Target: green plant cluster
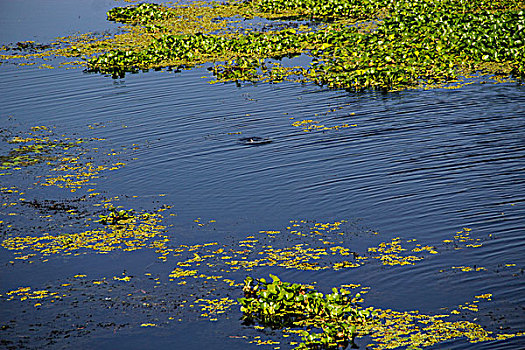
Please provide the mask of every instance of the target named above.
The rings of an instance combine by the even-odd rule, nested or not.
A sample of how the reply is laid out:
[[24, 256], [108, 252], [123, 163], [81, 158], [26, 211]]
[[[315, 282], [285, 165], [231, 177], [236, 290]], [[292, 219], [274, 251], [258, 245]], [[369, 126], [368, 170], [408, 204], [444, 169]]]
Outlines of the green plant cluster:
[[[193, 65], [211, 60], [226, 59], [236, 59], [236, 71], [243, 71], [248, 61], [251, 68], [255, 67], [252, 62], [258, 62], [257, 57], [281, 57], [287, 55], [300, 53], [303, 49], [303, 37], [307, 34], [296, 34], [295, 29], [286, 29], [281, 31], [264, 33], [258, 32], [251, 32], [247, 34], [228, 38], [223, 36], [199, 34], [163, 35], [156, 39], [145, 49], [137, 52], [130, 50], [114, 50], [89, 60], [88, 63], [91, 70], [107, 73], [118, 73], [122, 71], [135, 71], [139, 69], [146, 69], [157, 64], [168, 62]], [[244, 75], [240, 74], [237, 78], [242, 79]]]
[[[368, 89], [395, 90], [453, 82], [476, 72], [525, 79], [525, 14], [523, 2], [518, 0], [473, 1], [451, 0], [432, 1], [428, 0], [368, 0], [364, 1], [348, 0], [317, 1], [313, 0], [260, 0], [252, 5], [268, 13], [291, 9], [300, 18], [319, 18], [323, 20], [337, 20], [315, 30], [297, 31], [292, 29], [270, 32], [256, 32], [217, 34], [182, 34], [164, 33], [154, 36], [145, 48], [112, 50], [88, 61], [89, 70], [119, 75], [126, 71], [173, 66], [191, 67], [206, 62], [223, 62], [213, 67], [213, 72], [219, 81], [280, 81], [293, 75], [300, 81], [310, 81], [333, 88], [343, 88], [356, 91]], [[288, 70], [278, 66], [273, 70], [268, 68], [266, 58], [290, 57], [302, 53], [312, 56], [314, 61], [308, 68]], [[348, 16], [368, 20], [358, 25], [348, 25]], [[145, 4], [129, 8], [122, 8], [116, 12], [135, 11]]]
[[[362, 309], [357, 303], [361, 296], [357, 293], [353, 298], [350, 292], [344, 289], [333, 288], [332, 293], [324, 295], [302, 284], [283, 282], [276, 276], [269, 274], [273, 282], [268, 282], [263, 278], [256, 280], [250, 277], [246, 277], [243, 289], [245, 297], [238, 299], [245, 319], [251, 321], [256, 320], [262, 325], [274, 328], [293, 327], [303, 327], [309, 330], [301, 331], [303, 343], [297, 348], [321, 348], [325, 349], [336, 348], [353, 343], [354, 339], [358, 332], [357, 327], [364, 325], [373, 314], [370, 309]], [[322, 329], [320, 333], [312, 332], [311, 329]]]
[[431, 84], [455, 80], [462, 75], [485, 69], [494, 73], [501, 71], [504, 76], [510, 74], [523, 79], [525, 70], [525, 11], [519, 10], [496, 12], [485, 10], [474, 12], [462, 12], [463, 8], [451, 9], [447, 7], [440, 8], [425, 2], [414, 2], [414, 6], [406, 4], [397, 6], [394, 13], [380, 22], [375, 30], [369, 33], [362, 33], [354, 28], [344, 28], [338, 31], [326, 32], [323, 50], [315, 52], [319, 59], [311, 71], [314, 81], [333, 87], [349, 87], [356, 90], [369, 89], [396, 89], [416, 86], [422, 83]]
[[172, 15], [168, 8], [161, 5], [149, 3], [142, 3], [136, 6], [120, 7], [114, 8], [107, 12], [107, 20], [123, 23], [138, 23], [143, 24], [154, 21], [160, 21], [168, 18]]
[[134, 218], [133, 209], [125, 210], [119, 210], [115, 207], [111, 207], [107, 209], [111, 212], [107, 215], [99, 215], [100, 220], [99, 218], [98, 222], [104, 225], [119, 225], [129, 220]]
[[266, 33], [254, 32], [231, 38], [227, 38], [216, 35], [205, 35], [201, 34], [189, 35], [171, 35], [163, 36], [153, 42], [150, 50], [164, 58], [189, 59], [198, 58], [202, 56], [217, 54], [223, 56], [229, 53], [235, 56], [257, 57], [271, 55], [284, 52], [296, 52], [301, 49], [301, 35], [295, 36], [296, 31], [292, 29], [282, 30], [284, 31]]
[[324, 1], [314, 0], [257, 0], [256, 5], [261, 11], [271, 13], [285, 13], [290, 10], [296, 11], [298, 16], [308, 19], [312, 19], [326, 21], [331, 21], [339, 19], [350, 19], [355, 20], [374, 19], [381, 16], [385, 12], [387, 5], [391, 4], [393, 0], [328, 0]]

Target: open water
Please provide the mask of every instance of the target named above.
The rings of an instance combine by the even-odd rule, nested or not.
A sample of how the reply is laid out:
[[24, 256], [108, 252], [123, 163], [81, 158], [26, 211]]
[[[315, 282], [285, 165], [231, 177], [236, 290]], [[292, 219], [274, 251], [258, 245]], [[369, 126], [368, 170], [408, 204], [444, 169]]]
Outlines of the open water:
[[[282, 246], [292, 236], [287, 229], [293, 220], [322, 223], [344, 221], [344, 247], [365, 256], [370, 248], [399, 237], [408, 254], [415, 244], [434, 246], [438, 254], [427, 254], [414, 265], [388, 266], [376, 261], [356, 269], [310, 271], [267, 266], [236, 274], [237, 283], [250, 273], [260, 277], [276, 272], [283, 280], [316, 283], [321, 290], [352, 283], [371, 287], [364, 304], [401, 311], [416, 310], [428, 314], [445, 314], [483, 294], [492, 293], [492, 300], [480, 303], [478, 312], [464, 313], [458, 319], [473, 321], [496, 334], [525, 332], [525, 86], [515, 84], [473, 84], [457, 89], [420, 90], [392, 93], [331, 91], [311, 84], [208, 84], [213, 79], [205, 67], [179, 72], [151, 72], [129, 75], [120, 80], [75, 69], [38, 69], [38, 65], [25, 67], [4, 64], [0, 66], [0, 129], [26, 130], [35, 125], [55, 127], [56, 133], [85, 138], [104, 138], [99, 147], [109, 153], [117, 149], [125, 166], [96, 178], [96, 190], [107, 197], [121, 196], [121, 204], [150, 210], [166, 203], [172, 206], [166, 234], [173, 245], [215, 242], [224, 246], [264, 230], [282, 231], [271, 241]], [[258, 331], [241, 323], [237, 304], [215, 322], [178, 309], [173, 321], [161, 318], [183, 300], [209, 292], [201, 282], [191, 294], [180, 291], [181, 285], [167, 280], [167, 274], [178, 265], [174, 257], [162, 264], [151, 250], [73, 256], [55, 255], [29, 263], [14, 260], [14, 252], [1, 247], [0, 298], [0, 337], [4, 347], [111, 348], [229, 349], [291, 347], [278, 331]], [[72, 1], [68, 2], [6, 1], [0, 2], [0, 38], [3, 45], [29, 39], [44, 42], [74, 32], [115, 30], [116, 26], [105, 21], [105, 12], [119, 3], [112, 1]], [[61, 301], [40, 308], [18, 300], [7, 300], [7, 292], [23, 286], [53, 290], [80, 272], [97, 279], [125, 274], [145, 279], [132, 287], [110, 287], [96, 292], [91, 282], [76, 287]], [[15, 219], [9, 215], [11, 206], [0, 209], [4, 239], [9, 236], [52, 231], [51, 226], [39, 230], [29, 224], [34, 212], [24, 208]], [[525, 346], [523, 336], [510, 339], [473, 344], [463, 337], [433, 347], [457, 349], [515, 349]], [[32, 183], [43, 168], [29, 169], [0, 179], [2, 188]], [[75, 195], [64, 189], [35, 189], [26, 193], [28, 199], [73, 200]], [[292, 123], [308, 119], [329, 127], [348, 125], [352, 127], [306, 132]], [[241, 298], [241, 289], [223, 284], [212, 287], [216, 297]], [[124, 310], [118, 304], [134, 292], [149, 297]], [[276, 339], [282, 344], [257, 346], [248, 342], [256, 337]], [[259, 137], [271, 141], [260, 145], [247, 144], [239, 139]], [[453, 238], [461, 230], [470, 236], [466, 243]], [[139, 327], [147, 322], [163, 324], [159, 327]], [[484, 268], [477, 271], [462, 271], [458, 267]], [[160, 279], [148, 281], [147, 272]], [[364, 349], [367, 338], [357, 341]]]

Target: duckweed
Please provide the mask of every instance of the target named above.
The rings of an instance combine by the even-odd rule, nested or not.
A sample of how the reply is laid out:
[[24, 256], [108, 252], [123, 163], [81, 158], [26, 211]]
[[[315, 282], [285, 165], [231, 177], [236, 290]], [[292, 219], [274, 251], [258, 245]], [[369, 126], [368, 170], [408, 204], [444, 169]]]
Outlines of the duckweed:
[[197, 299], [195, 303], [200, 306], [202, 314], [199, 316], [208, 318], [211, 320], [216, 320], [217, 315], [226, 313], [232, 306], [236, 304], [236, 302], [228, 297], [217, 299]]
[[19, 287], [18, 289], [6, 292], [6, 296], [9, 296], [7, 300], [19, 299], [20, 301], [31, 300], [48, 298], [55, 299], [60, 299], [60, 296], [58, 292], [51, 292], [47, 290], [36, 290], [32, 291], [30, 287]]
[[461, 270], [459, 271], [465, 272], [480, 271], [484, 271], [487, 269], [483, 267], [479, 267], [475, 266], [473, 267], [465, 266], [453, 266], [452, 269]]
[[[347, 317], [343, 322], [328, 322], [328, 318], [314, 316], [302, 319], [299, 315], [292, 319], [294, 323], [292, 329], [288, 320], [276, 318], [268, 323], [268, 314], [259, 314], [252, 301], [256, 299], [259, 305], [264, 308], [270, 308], [270, 302], [276, 303], [271, 294], [279, 288], [278, 299], [282, 286], [296, 288], [295, 292], [285, 290], [284, 297], [288, 293], [292, 293], [294, 297], [300, 295], [309, 301], [305, 306], [310, 305], [313, 313], [316, 306], [315, 300], [319, 300], [318, 311], [325, 312], [327, 307], [325, 303], [339, 305], [337, 296], [346, 297], [355, 307], [356, 303], [364, 303], [362, 296], [370, 289], [356, 284], [348, 284], [337, 290], [325, 295], [314, 290], [312, 286], [282, 282], [271, 277], [273, 282], [267, 282], [263, 279], [256, 280], [246, 279], [244, 286], [245, 298], [238, 301], [242, 307], [251, 307], [250, 311], [241, 309], [246, 314], [256, 318], [262, 327], [270, 326], [271, 322], [282, 322], [283, 335], [296, 334], [302, 337], [302, 343], [291, 340], [290, 344], [303, 348], [307, 346], [319, 346], [327, 348], [337, 344], [367, 335], [372, 339], [371, 349], [387, 349], [410, 346], [421, 347], [431, 346], [451, 339], [464, 338], [473, 343], [477, 342], [523, 336], [523, 333], [503, 334], [495, 334], [472, 322], [447, 320], [455, 315], [478, 311], [479, 302], [492, 300], [491, 293], [476, 295], [473, 301], [462, 304], [450, 310], [449, 315], [425, 315], [415, 311], [395, 311], [370, 307], [366, 309], [370, 314], [375, 313], [377, 316], [364, 322], [358, 321], [356, 328], [352, 328], [355, 322], [349, 322]], [[262, 243], [252, 235], [229, 248], [221, 247], [215, 242], [170, 248], [163, 247], [178, 259], [177, 266], [169, 275], [169, 279], [195, 278], [202, 281], [221, 280], [231, 286], [236, 284], [234, 280], [228, 277], [235, 271], [227, 264], [233, 259], [222, 259], [223, 257], [242, 256], [247, 257], [238, 261], [254, 262], [245, 266], [245, 270], [259, 266], [263, 266], [268, 262], [251, 259], [259, 253], [258, 245]], [[190, 306], [200, 309], [200, 316], [214, 322], [218, 320], [217, 316], [228, 312], [235, 303], [232, 299], [224, 297], [210, 299], [196, 298]], [[306, 236], [314, 239], [331, 231], [330, 237], [337, 237], [342, 229], [338, 224], [326, 223], [309, 223], [295, 220], [290, 229], [297, 223], [302, 224], [294, 227], [310, 233]], [[396, 238], [391, 242], [381, 244], [371, 252], [374, 256], [379, 250], [384, 254], [398, 254], [409, 250], [401, 247], [400, 239]], [[15, 295], [18, 300], [26, 296], [58, 299], [60, 295], [55, 292], [45, 292], [33, 293], [26, 287], [12, 292], [8, 298]], [[326, 253], [325, 257], [351, 254], [348, 248], [331, 245], [325, 249]], [[130, 276], [124, 274], [110, 278], [116, 282], [132, 280]], [[222, 276], [210, 276], [204, 273], [207, 268], [216, 271], [220, 268]], [[260, 344], [279, 343], [273, 339], [259, 339], [250, 340]], [[94, 286], [103, 286], [107, 284], [106, 278], [90, 281]], [[360, 292], [350, 294], [345, 288], [356, 289], [362, 287]], [[270, 240], [275, 238], [274, 230], [268, 230], [267, 236]], [[274, 315], [281, 316], [286, 315], [276, 311]], [[85, 278], [85, 275], [76, 275], [75, 278]], [[294, 330], [302, 333], [289, 333]], [[331, 239], [325, 236], [323, 240]]]
[[368, 346], [373, 349], [418, 348], [429, 347], [447, 341], [455, 339], [466, 338], [470, 343], [474, 343], [504, 339], [525, 335], [522, 331], [514, 334], [496, 334], [486, 330], [479, 325], [469, 321], [445, 321], [450, 315], [424, 315], [417, 311], [402, 312], [390, 310], [374, 309], [376, 311], [378, 322], [365, 325], [361, 331], [362, 335], [368, 334], [374, 342]]
[[304, 132], [319, 131], [335, 130], [353, 127], [355, 127], [358, 125], [354, 124], [345, 124], [330, 126], [326, 126], [318, 121], [307, 119], [309, 120], [303, 120], [292, 123], [292, 126], [301, 128]]
[[[398, 237], [389, 242], [380, 243], [378, 247], [372, 247], [368, 248], [368, 253], [378, 253], [379, 255], [372, 254], [372, 258], [381, 260], [384, 265], [414, 265], [418, 261], [423, 260], [423, 258], [421, 257], [410, 255], [404, 256], [397, 254], [407, 250], [400, 245], [400, 238]], [[419, 249], [420, 252], [424, 250]]]
[[9, 237], [2, 242], [2, 246], [7, 249], [16, 251], [33, 250], [45, 256], [56, 254], [70, 255], [74, 254], [78, 255], [86, 251], [93, 251], [99, 253], [106, 253], [116, 250], [131, 251], [147, 247], [149, 242], [154, 240], [154, 238], [163, 238], [162, 232], [166, 228], [161, 225], [162, 216], [157, 213], [150, 214], [146, 213], [138, 215], [124, 223], [109, 225], [105, 228], [95, 229], [85, 231], [77, 233], [57, 235], [45, 234], [41, 236], [23, 236]]

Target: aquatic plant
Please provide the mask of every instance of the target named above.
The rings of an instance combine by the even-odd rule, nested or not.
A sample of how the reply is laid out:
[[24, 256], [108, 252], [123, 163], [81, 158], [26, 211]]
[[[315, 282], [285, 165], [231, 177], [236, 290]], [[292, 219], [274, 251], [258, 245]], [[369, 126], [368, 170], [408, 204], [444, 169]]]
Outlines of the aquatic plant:
[[21, 167], [29, 166], [41, 162], [54, 160], [58, 158], [61, 153], [84, 142], [83, 140], [61, 139], [52, 138], [53, 135], [51, 130], [44, 126], [37, 126], [32, 128], [32, 131], [26, 135], [15, 136], [7, 140], [8, 144], [13, 146], [6, 155], [0, 155], [0, 170], [11, 169], [17, 169]]
[[122, 71], [135, 71], [139, 69], [147, 69], [158, 65], [162, 66], [169, 62], [194, 66], [192, 65], [220, 59], [231, 59], [228, 70], [223, 70], [219, 73], [223, 78], [232, 80], [245, 79], [251, 73], [256, 77], [256, 69], [262, 65], [257, 57], [281, 57], [287, 55], [299, 54], [303, 49], [301, 43], [301, 36], [296, 36], [296, 31], [291, 29], [268, 33], [255, 32], [232, 38], [227, 38], [219, 35], [189, 34], [163, 35], [153, 40], [146, 49], [138, 52], [129, 50], [115, 50], [90, 59], [88, 63], [91, 70], [100, 72], [117, 74]]
[[121, 209], [121, 211], [114, 207], [110, 207], [107, 209], [111, 212], [107, 215], [99, 215], [99, 222], [104, 225], [117, 225], [125, 223], [134, 218], [133, 209], [125, 210]]
[[[61, 218], [59, 214], [79, 212], [80, 205], [69, 205], [52, 200], [26, 200], [32, 191], [11, 186], [0, 188], [6, 222], [0, 221], [3, 227], [14, 227], [3, 240], [2, 247], [13, 253], [10, 265], [44, 262], [66, 256], [70, 259], [81, 254], [115, 254], [143, 249], [154, 249], [161, 261], [168, 261], [165, 270], [156, 276], [146, 273], [147, 278], [136, 278], [127, 272], [87, 279], [82, 274], [37, 286], [22, 285], [10, 290], [0, 290], [0, 302], [16, 303], [12, 308], [28, 314], [30, 319], [45, 320], [56, 329], [62, 329], [59, 314], [75, 312], [79, 300], [89, 306], [88, 312], [103, 310], [105, 319], [131, 323], [130, 327], [164, 327], [181, 315], [195, 314], [212, 322], [238, 319], [231, 316], [235, 302], [226, 296], [233, 290], [223, 286], [243, 287], [245, 295], [239, 301], [246, 321], [255, 323], [254, 329], [280, 328], [289, 346], [297, 346], [298, 337], [302, 336], [301, 348], [328, 348], [341, 347], [365, 335], [366, 348], [377, 349], [436, 347], [451, 341], [486, 342], [525, 336], [522, 331], [494, 332], [477, 323], [473, 313], [480, 312], [480, 319], [486, 314], [481, 303], [492, 299], [492, 294], [484, 291], [459, 305], [444, 305], [439, 314], [425, 314], [416, 310], [404, 311], [360, 308], [361, 297], [371, 288], [349, 283], [324, 295], [305, 284], [282, 282], [277, 276], [270, 276], [271, 280], [247, 278], [244, 285], [237, 283], [247, 271], [274, 269], [311, 270], [353, 268], [368, 264], [377, 268], [390, 269], [395, 274], [398, 270], [439, 254], [483, 247], [485, 239], [465, 226], [441, 242], [422, 242], [417, 245], [415, 239], [392, 238], [356, 252], [350, 249], [359, 249], [342, 240], [351, 234], [344, 225], [344, 220], [332, 222], [305, 220], [292, 220], [284, 227], [271, 227], [230, 243], [224, 241], [175, 246], [175, 240], [167, 235], [160, 209], [152, 213], [118, 209], [107, 198], [93, 205], [105, 207], [109, 212], [101, 216], [106, 226], [92, 225], [97, 215], [91, 215], [82, 222], [88, 228], [75, 229], [70, 220]], [[61, 145], [57, 159], [41, 169], [50, 171], [49, 175], [41, 174], [37, 183], [75, 189], [79, 189], [104, 170], [115, 170], [124, 164], [106, 160], [109, 166], [95, 165], [92, 157], [82, 157], [84, 150], [76, 145], [69, 154], [63, 154]], [[63, 233], [44, 233], [40, 230], [32, 234], [20, 228], [16, 215], [30, 217], [23, 208], [48, 209], [42, 218], [69, 224]], [[7, 339], [18, 338], [27, 331], [26, 322], [17, 315], [10, 325], [1, 325]], [[271, 332], [268, 339], [250, 335], [250, 328], [241, 336], [229, 335], [259, 345], [279, 344], [279, 332]], [[484, 275], [497, 267], [464, 266], [451, 266], [448, 270], [452, 276], [462, 273], [477, 273]], [[39, 321], [23, 344], [41, 344], [48, 323]], [[5, 137], [5, 142], [30, 143], [36, 131], [45, 132], [44, 127], [34, 127], [29, 134], [18, 134], [17, 138]], [[78, 325], [73, 325], [75, 333], [93, 324], [91, 316], [82, 315]], [[192, 227], [204, 228], [216, 221], [198, 217], [192, 221]], [[311, 120], [302, 120], [293, 126], [303, 128], [312, 125], [322, 126]], [[61, 142], [74, 139], [50, 137], [48, 141]], [[34, 313], [26, 312], [36, 307], [47, 311]], [[519, 268], [510, 263], [496, 268], [514, 267], [518, 274]], [[127, 310], [143, 310], [151, 310], [147, 315]], [[205, 296], [195, 294], [196, 289], [207, 292]], [[59, 171], [68, 173], [63, 176], [50, 175]], [[118, 151], [111, 150], [107, 156], [119, 155]], [[351, 293], [344, 288], [361, 288]], [[84, 202], [87, 198], [83, 196], [74, 200]], [[15, 177], [6, 176], [4, 181], [12, 181]], [[177, 288], [169, 287], [171, 282], [177, 283]], [[502, 299], [495, 291], [494, 300]], [[94, 195], [95, 187], [86, 191]], [[163, 288], [170, 293], [158, 293]]]
[[316, 53], [319, 57], [312, 72], [316, 81], [331, 87], [350, 87], [357, 90], [366, 88], [383, 89], [397, 89], [422, 84], [429, 84], [452, 81], [470, 73], [484, 70], [489, 73], [506, 75], [510, 73], [518, 77], [523, 77], [525, 47], [524, 44], [525, 12], [521, 10], [496, 11], [481, 9], [467, 9], [455, 6], [451, 3], [445, 7], [446, 1], [435, 3], [419, 2], [399, 2], [389, 15], [370, 33], [361, 33], [357, 28], [345, 28], [338, 31], [326, 32], [328, 45]]
[[346, 19], [357, 20], [368, 19], [380, 16], [393, 1], [389, 0], [330, 0], [326, 1], [310, 0], [257, 0], [256, 5], [261, 11], [275, 14], [284, 13], [291, 11], [295, 12], [295, 16], [303, 18], [325, 21], [333, 21], [337, 19]]
[[74, 233], [54, 234], [45, 234], [37, 236], [12, 236], [2, 241], [1, 246], [7, 249], [20, 252], [28, 250], [47, 256], [55, 254], [70, 255], [77, 255], [91, 251], [96, 253], [105, 254], [114, 250], [131, 251], [142, 249], [148, 247], [159, 249], [163, 247], [164, 236], [162, 231], [166, 228], [162, 224], [162, 216], [157, 213], [140, 213], [126, 219], [129, 215], [129, 210], [122, 215], [117, 212], [115, 218], [108, 219], [106, 228], [100, 229], [90, 229]]
[[[324, 295], [308, 286], [296, 283], [282, 282], [277, 276], [269, 274], [273, 282], [267, 282], [264, 278], [256, 279], [248, 276], [245, 280], [243, 290], [245, 297], [238, 299], [245, 319], [249, 321], [257, 321], [262, 325], [280, 329], [284, 327], [303, 327], [307, 329], [301, 332], [303, 342], [297, 348], [336, 348], [353, 342], [357, 332], [357, 327], [363, 326], [373, 314], [370, 309], [362, 309], [356, 302], [361, 298], [360, 294], [352, 296], [350, 292], [343, 288], [339, 289], [333, 288], [332, 293]], [[311, 332], [311, 329], [322, 329], [320, 333]]]
[[[195, 34], [163, 35], [153, 40], [147, 49], [138, 52], [128, 50], [112, 51], [87, 61], [90, 69], [103, 72], [113, 72], [164, 66], [169, 62], [177, 62], [191, 66], [208, 61], [227, 61], [212, 70], [218, 79], [223, 81], [272, 79], [271, 69], [266, 69], [264, 58], [307, 53], [315, 58], [309, 70], [283, 72], [285, 76], [298, 75], [305, 79], [334, 88], [345, 88], [359, 91], [365, 89], [401, 89], [424, 84], [435, 84], [454, 81], [463, 75], [480, 70], [490, 73], [523, 77], [525, 14], [515, 1], [504, 1], [489, 5], [480, 0], [467, 4], [451, 0], [444, 0], [436, 3], [427, 1], [367, 1], [363, 2], [334, 0], [327, 2], [306, 0], [284, 1], [262, 1], [256, 2], [256, 7], [265, 12], [275, 13], [284, 10], [294, 10], [299, 18], [328, 20], [345, 19], [344, 23], [334, 22], [315, 31], [298, 32], [293, 29], [264, 33], [251, 32], [232, 36]], [[347, 26], [348, 18], [371, 21], [367, 26]]]
[[142, 3], [135, 6], [121, 7], [116, 7], [107, 12], [107, 20], [123, 23], [139, 23], [143, 24], [149, 22], [163, 20], [170, 17], [172, 14], [169, 9], [159, 4], [147, 3]]
[[[167, 67], [190, 68], [206, 62], [213, 62], [214, 66], [210, 69], [218, 81], [255, 81], [278, 82], [285, 80], [314, 83], [332, 88], [341, 88], [357, 91], [369, 89], [394, 90], [460, 84], [473, 75], [488, 75], [495, 81], [505, 81], [511, 76], [518, 80], [525, 78], [525, 14], [522, 0], [473, 1], [447, 0], [434, 1], [354, 0], [255, 0], [251, 2], [208, 3], [180, 4], [169, 7], [151, 4], [144, 4], [115, 8], [108, 12], [108, 19], [131, 24], [123, 28], [125, 32], [112, 38], [93, 39], [84, 37], [70, 40], [71, 47], [53, 47], [48, 55], [84, 57], [88, 70], [121, 77], [127, 72]], [[256, 31], [236, 23], [241, 19], [251, 19], [257, 17], [289, 20], [284, 29]], [[283, 57], [292, 57], [301, 54], [312, 56], [311, 65], [302, 67], [284, 67], [274, 61]], [[3, 59], [27, 57], [41, 57], [42, 53], [17, 54], [1, 55]], [[299, 25], [295, 20], [318, 22]]]

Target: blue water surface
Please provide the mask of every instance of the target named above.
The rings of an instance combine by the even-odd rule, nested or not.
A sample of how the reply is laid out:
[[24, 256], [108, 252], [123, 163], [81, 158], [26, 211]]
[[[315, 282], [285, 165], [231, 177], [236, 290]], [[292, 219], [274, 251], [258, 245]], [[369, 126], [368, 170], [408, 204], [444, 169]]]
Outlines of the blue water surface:
[[[525, 87], [516, 83], [468, 85], [459, 89], [417, 90], [393, 93], [332, 91], [312, 84], [209, 84], [213, 79], [205, 66], [177, 73], [165, 71], [130, 74], [121, 79], [60, 68], [51, 70], [5, 64], [0, 66], [0, 128], [27, 128], [36, 125], [56, 126], [57, 132], [84, 138], [105, 138], [104, 149], [136, 149], [127, 156], [126, 166], [97, 180], [97, 189], [109, 196], [137, 196], [143, 208], [169, 202], [177, 216], [166, 233], [176, 244], [193, 244], [206, 241], [229, 242], [263, 230], [285, 230], [292, 220], [327, 222], [347, 220], [347, 246], [354, 251], [366, 253], [367, 248], [398, 237], [437, 247], [439, 253], [409, 267], [372, 266], [338, 271], [326, 270], [314, 273], [294, 270], [263, 268], [257, 274], [278, 273], [284, 280], [315, 281], [322, 289], [353, 282], [372, 287], [366, 302], [378, 307], [440, 314], [483, 293], [493, 293], [493, 300], [473, 315], [487, 329], [497, 332], [524, 332], [525, 286], [523, 272], [525, 265]], [[25, 336], [24, 347], [144, 348], [211, 349], [257, 348], [240, 337], [250, 330], [242, 325], [237, 307], [217, 323], [190, 318], [173, 327], [154, 329], [110, 324], [87, 333], [72, 324], [94, 325], [115, 318], [112, 310], [99, 307], [103, 301], [83, 299], [78, 295], [78, 309], [65, 309], [62, 319], [52, 309], [26, 310], [16, 303], [3, 301], [2, 325], [11, 324], [7, 339], [13, 342], [17, 334]], [[26, 39], [47, 43], [54, 37], [81, 31], [117, 30], [115, 25], [105, 21], [105, 11], [119, 3], [108, 1], [0, 2], [0, 42], [6, 44]], [[50, 258], [47, 263], [9, 264], [13, 253], [1, 248], [0, 294], [23, 285], [44, 286], [81, 271], [112, 276], [124, 272], [165, 272], [176, 266], [162, 267], [152, 252]], [[525, 344], [523, 338], [474, 345], [463, 339], [434, 347], [456, 349], [514, 349]], [[458, 252], [443, 243], [467, 226], [473, 237], [483, 239], [482, 247]], [[353, 127], [307, 132], [292, 123], [309, 119], [329, 127], [346, 124]], [[158, 287], [155, 298], [181, 298], [174, 283]], [[482, 266], [486, 270], [470, 273], [452, 272], [451, 266]], [[123, 318], [139, 319], [137, 312], [155, 318], [154, 314], [143, 309], [122, 311]], [[272, 141], [261, 145], [245, 144], [240, 138], [261, 137]], [[193, 220], [216, 220], [214, 227], [200, 230]], [[66, 195], [48, 190], [40, 195], [56, 199]], [[236, 288], [225, 291], [234, 299], [242, 295]], [[11, 180], [0, 179], [3, 187], [16, 184]], [[51, 342], [49, 335], [54, 329], [58, 332]], [[291, 347], [285, 342], [280, 343], [282, 349]]]

